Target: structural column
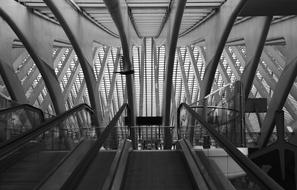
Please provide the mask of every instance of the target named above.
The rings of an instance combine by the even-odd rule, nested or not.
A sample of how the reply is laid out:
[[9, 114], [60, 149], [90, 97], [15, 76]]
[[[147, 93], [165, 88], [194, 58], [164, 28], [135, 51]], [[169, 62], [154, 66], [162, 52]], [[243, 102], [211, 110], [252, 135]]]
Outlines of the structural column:
[[[277, 111], [282, 109], [285, 104], [286, 100], [295, 81], [297, 74], [297, 63], [296, 48], [297, 40], [295, 36], [297, 30], [295, 26], [297, 22], [296, 20], [291, 20], [291, 24], [288, 26], [286, 22], [276, 25], [273, 30], [269, 31], [268, 36], [272, 39], [277, 39], [281, 38], [285, 39], [286, 45], [286, 51], [285, 57], [287, 58], [287, 62], [276, 85], [275, 89], [277, 89], [277, 93], [274, 93], [268, 106], [268, 110], [264, 120], [263, 125], [261, 129], [261, 134], [258, 143], [259, 147], [262, 148], [266, 146], [268, 142], [270, 135], [271, 135], [275, 125], [275, 119]], [[283, 26], [287, 26], [285, 31], [283, 30]], [[291, 138], [297, 138], [294, 134]]]
[[[244, 99], [247, 100], [249, 94], [252, 87], [254, 77], [255, 77], [258, 66], [260, 59], [265, 43], [266, 38], [268, 33], [272, 18], [271, 16], [269, 17], [258, 17], [258, 19], [257, 20], [253, 20], [253, 22], [245, 26], [241, 26], [248, 30], [247, 26], [249, 27], [253, 24], [258, 26], [252, 31], [250, 29], [249, 32], [245, 34], [246, 47], [247, 53], [247, 65], [246, 65], [242, 75], [241, 78], [242, 83], [243, 87], [243, 91]], [[240, 31], [236, 31], [234, 32], [238, 32]]]
[[[162, 110], [163, 122], [163, 126], [170, 126], [171, 97], [172, 89], [172, 80], [175, 54], [179, 31], [180, 26], [186, 2], [186, 0], [181, 0], [177, 1], [174, 1], [173, 10], [170, 15], [170, 20], [172, 20], [172, 25], [168, 27], [168, 34], [166, 52], [166, 65], [164, 86], [163, 95], [163, 105]], [[171, 148], [171, 137], [170, 130], [169, 128], [165, 128], [165, 149], [167, 149]]]
[[[123, 2], [118, 0], [104, 0], [104, 1], [119, 32], [122, 47], [123, 55], [123, 64], [124, 70], [129, 71], [133, 70], [133, 68], [131, 62], [130, 54], [131, 48], [131, 40], [130, 36], [133, 32], [135, 33], [134, 29], [131, 31], [129, 26], [131, 26], [131, 24], [130, 20], [128, 16], [128, 9], [127, 5]], [[134, 82], [134, 78], [132, 74], [128, 74], [127, 76], [126, 74], [126, 84], [129, 109], [128, 116], [130, 119], [130, 125], [135, 127], [136, 123], [136, 106], [135, 95]], [[135, 141], [135, 137], [134, 130], [130, 130], [130, 134], [132, 141]], [[133, 142], [133, 147], [135, 148], [137, 147], [136, 142]]]
[[[207, 23], [209, 26], [209, 30], [207, 30], [212, 32], [206, 36], [205, 41], [207, 50], [206, 59], [207, 57], [207, 62], [200, 93], [201, 98], [205, 96], [210, 93], [214, 79], [215, 73], [220, 60], [221, 55], [223, 50], [229, 34], [236, 19], [241, 9], [245, 5], [246, 0], [228, 1], [222, 6], [220, 11]], [[219, 19], [221, 24], [219, 26], [216, 24]]]

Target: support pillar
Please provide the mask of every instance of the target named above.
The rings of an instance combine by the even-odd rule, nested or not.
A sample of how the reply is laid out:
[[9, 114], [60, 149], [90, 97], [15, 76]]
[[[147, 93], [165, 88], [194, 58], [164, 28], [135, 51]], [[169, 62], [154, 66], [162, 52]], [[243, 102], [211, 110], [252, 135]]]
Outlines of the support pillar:
[[[167, 41], [166, 56], [166, 65], [164, 86], [163, 95], [163, 105], [162, 109], [163, 121], [163, 126], [170, 126], [171, 96], [172, 84], [172, 80], [174, 64], [175, 53], [177, 42], [179, 30], [186, 2], [185, 0], [181, 0], [176, 2], [173, 6], [174, 8], [170, 16], [170, 19], [172, 19], [172, 24], [168, 29], [169, 32]], [[164, 132], [165, 136], [164, 143], [164, 148], [166, 149], [170, 149], [171, 147], [172, 142], [171, 133], [169, 128], [165, 128]]]

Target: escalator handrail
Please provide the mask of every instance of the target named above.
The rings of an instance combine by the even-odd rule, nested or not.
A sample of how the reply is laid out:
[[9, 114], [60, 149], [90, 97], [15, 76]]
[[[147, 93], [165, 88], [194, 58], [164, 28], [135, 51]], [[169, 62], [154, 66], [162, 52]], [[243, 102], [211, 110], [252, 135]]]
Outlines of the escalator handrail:
[[[263, 186], [265, 188], [272, 190], [277, 190], [284, 189], [278, 184], [269, 176], [254, 163], [248, 158], [239, 151], [229, 140], [218, 133], [216, 131], [213, 127], [209, 124], [196, 112], [188, 105], [185, 103], [180, 104], [180, 105], [178, 109], [178, 113], [177, 117], [179, 120], [179, 114], [182, 107], [183, 107], [196, 119], [201, 123], [203, 127], [207, 129], [207, 130], [212, 136], [214, 138], [218, 141], [221, 146], [233, 159], [233, 160], [237, 162], [237, 164], [241, 166], [244, 171], [251, 175], [255, 180], [259, 182], [259, 185]], [[177, 124], [179, 128], [180, 123], [178, 121]]]
[[39, 127], [31, 129], [25, 132], [25, 133], [14, 139], [9, 140], [3, 144], [0, 145], [0, 159], [8, 153], [11, 152], [19, 147], [20, 147], [31, 140], [35, 138], [44, 132], [45, 132], [56, 126], [52, 124], [59, 120], [60, 120], [69, 116], [76, 112], [80, 111], [84, 109], [93, 114], [93, 111], [91, 107], [86, 104], [81, 104], [77, 106], [76, 106], [60, 115], [53, 118], [52, 118], [39, 126]]
[[[182, 141], [184, 142], [186, 146], [185, 147], [190, 153], [196, 164], [196, 165], [200, 171], [203, 176], [205, 180], [212, 190], [218, 189], [225, 190], [235, 190], [235, 188], [231, 183], [221, 171], [220, 169], [215, 173], [221, 172], [222, 176], [223, 177], [218, 177], [218, 176], [211, 174], [214, 173], [210, 170], [214, 170], [213, 168], [208, 166], [207, 164], [205, 165], [202, 161], [196, 154], [192, 147], [191, 143], [188, 140], [184, 139], [180, 141]], [[206, 155], [205, 158], [207, 158]]]
[[111, 166], [108, 174], [106, 178], [103, 187], [102, 185], [102, 190], [110, 190], [108, 189], [119, 190], [121, 187], [121, 183], [122, 185], [123, 178], [128, 161], [128, 158], [129, 152], [132, 148], [132, 142], [126, 139], [123, 144], [118, 151], [115, 157]]
[[117, 123], [120, 118], [120, 116], [121, 116], [123, 112], [126, 108], [129, 109], [127, 103], [124, 103], [120, 108], [119, 110], [112, 119], [101, 134], [100, 135], [96, 143], [97, 144], [97, 148], [98, 150], [100, 149], [104, 142], [107, 138], [112, 130], [112, 129]]
[[90, 149], [85, 155], [81, 162], [77, 165], [74, 171], [71, 176], [67, 179], [62, 188], [63, 189], [74, 189], [82, 178], [88, 167], [94, 159], [105, 141], [108, 137], [114, 127], [115, 127], [123, 112], [126, 108], [129, 109], [128, 104], [124, 103], [109, 123], [105, 128], [103, 132], [100, 135], [94, 144]]
[[186, 143], [185, 140], [181, 139], [183, 140], [178, 141], [178, 145], [182, 151], [183, 154], [189, 169], [192, 174], [193, 182], [195, 185], [197, 189], [203, 189], [207, 190], [212, 188], [208, 187], [212, 185], [206, 181], [205, 176], [199, 169], [199, 168], [195, 162], [190, 149], [188, 148]]
[[1, 109], [0, 111], [0, 115], [3, 114], [15, 111], [21, 109], [25, 109], [36, 112], [40, 115], [41, 119], [41, 122], [45, 121], [44, 120], [44, 114], [42, 110], [33, 106], [29, 104], [22, 104], [18, 105], [4, 109]]

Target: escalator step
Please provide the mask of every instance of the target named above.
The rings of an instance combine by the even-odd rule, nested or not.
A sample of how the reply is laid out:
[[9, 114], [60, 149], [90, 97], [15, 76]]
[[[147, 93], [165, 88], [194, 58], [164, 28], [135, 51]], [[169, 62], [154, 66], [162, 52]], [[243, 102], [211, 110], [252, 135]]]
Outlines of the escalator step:
[[57, 152], [49, 151], [42, 152], [31, 154], [25, 157], [14, 165], [9, 168], [5, 171], [0, 174], [0, 189], [6, 190], [15, 189], [33, 189], [35, 185], [37, 185], [47, 174], [54, 166], [58, 164], [61, 159], [67, 154], [67, 152], [61, 151]]
[[192, 182], [181, 152], [177, 151], [134, 151], [130, 153], [126, 172], [124, 181], [121, 189], [128, 190], [153, 190], [162, 190], [166, 189], [175, 190], [181, 189], [186, 190], [194, 189], [194, 186]]
[[77, 189], [86, 190], [86, 189], [90, 190], [94, 189], [101, 189], [104, 183], [106, 177], [108, 173], [113, 160], [116, 153], [116, 151], [100, 151], [97, 155], [96, 157], [90, 165], [86, 173], [77, 187]]

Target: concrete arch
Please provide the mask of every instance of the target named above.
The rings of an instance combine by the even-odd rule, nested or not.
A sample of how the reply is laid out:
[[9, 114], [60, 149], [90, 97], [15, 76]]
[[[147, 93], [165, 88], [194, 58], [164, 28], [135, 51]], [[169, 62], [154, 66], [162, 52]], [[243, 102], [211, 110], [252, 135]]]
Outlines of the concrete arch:
[[45, 0], [45, 2], [59, 21], [74, 49], [77, 55], [80, 62], [81, 67], [83, 71], [89, 95], [90, 102], [93, 109], [95, 113], [94, 124], [98, 127], [103, 120], [102, 115], [100, 108], [100, 104], [98, 92], [98, 87], [92, 66], [92, 43], [97, 38], [95, 34], [97, 31], [100, 38], [100, 33], [107, 38], [103, 40], [106, 40], [113, 38], [110, 37], [95, 26], [77, 12], [70, 4], [65, 1], [55, 0]]
[[23, 88], [20, 81], [15, 73], [13, 69], [9, 64], [5, 63], [4, 62], [4, 61], [0, 59], [0, 74], [10, 95], [11, 99], [22, 104], [26, 104], [27, 103], [27, 99], [24, 92]]
[[[51, 51], [50, 51], [52, 46], [49, 44], [41, 44], [37, 43], [45, 41], [41, 38], [49, 39], [49, 36], [44, 36], [46, 33], [46, 31], [40, 27], [37, 33], [32, 34], [32, 30], [37, 29], [29, 27], [41, 23], [31, 19], [32, 15], [28, 14], [28, 10], [23, 7], [15, 2], [9, 1], [5, 1], [5, 3], [1, 3], [0, 11], [0, 15], [7, 23], [15, 33], [22, 42], [36, 64], [43, 78], [52, 100], [55, 110], [57, 114], [63, 113], [65, 110], [64, 101], [59, 97], [62, 97], [61, 89], [60, 89], [58, 81], [53, 69], [47, 64], [47, 61], [50, 61]], [[18, 9], [18, 15], [14, 10]], [[49, 55], [44, 55], [49, 52]], [[32, 25], [32, 21], [34, 22]]]

